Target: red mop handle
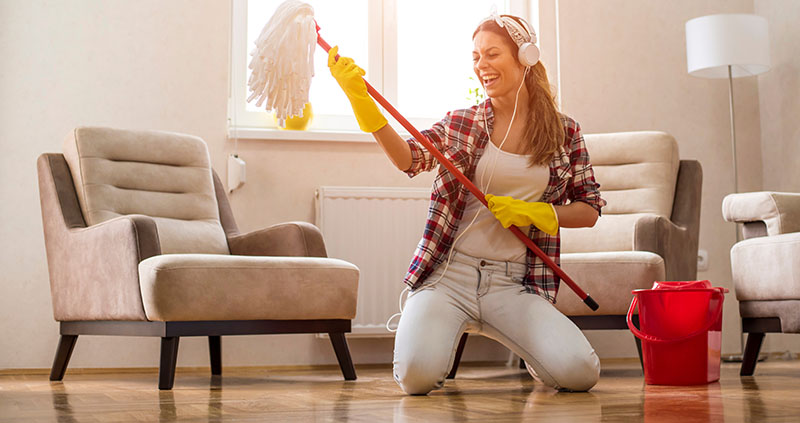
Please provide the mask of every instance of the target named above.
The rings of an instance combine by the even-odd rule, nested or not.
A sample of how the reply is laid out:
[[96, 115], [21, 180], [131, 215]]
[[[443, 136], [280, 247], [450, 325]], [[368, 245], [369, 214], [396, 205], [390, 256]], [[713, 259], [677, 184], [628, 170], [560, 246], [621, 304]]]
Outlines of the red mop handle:
[[[482, 204], [488, 208], [488, 203], [483, 193], [460, 171], [423, 135], [409, 122], [373, 87], [365, 80], [366, 86], [370, 95], [379, 103], [419, 142], [473, 194]], [[508, 228], [513, 233], [537, 256], [563, 280], [592, 310], [597, 310], [600, 306], [586, 293], [549, 257], [530, 239], [522, 233], [517, 226], [512, 225]], [[327, 53], [332, 47], [317, 33], [317, 42]], [[316, 30], [319, 31], [319, 25]]]

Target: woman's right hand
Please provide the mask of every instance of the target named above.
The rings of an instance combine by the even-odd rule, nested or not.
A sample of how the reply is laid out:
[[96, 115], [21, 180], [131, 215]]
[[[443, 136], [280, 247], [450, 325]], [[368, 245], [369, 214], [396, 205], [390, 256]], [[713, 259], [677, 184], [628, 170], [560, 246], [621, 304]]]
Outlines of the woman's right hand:
[[547, 234], [554, 236], [558, 233], [559, 227], [559, 223], [558, 216], [553, 205], [549, 203], [539, 202], [526, 202], [522, 200], [515, 199], [509, 196], [495, 196], [491, 194], [486, 194], [485, 196], [490, 210], [500, 222], [503, 227], [508, 229], [511, 225], [522, 226], [533, 225]]
[[387, 121], [378, 108], [374, 101], [369, 95], [367, 90], [366, 83], [363, 78], [365, 71], [354, 63], [353, 59], [346, 57], [342, 57], [336, 58], [338, 51], [338, 46], [335, 46], [329, 50], [328, 65], [333, 76], [349, 99], [360, 128], [363, 132], [374, 133], [387, 125]]

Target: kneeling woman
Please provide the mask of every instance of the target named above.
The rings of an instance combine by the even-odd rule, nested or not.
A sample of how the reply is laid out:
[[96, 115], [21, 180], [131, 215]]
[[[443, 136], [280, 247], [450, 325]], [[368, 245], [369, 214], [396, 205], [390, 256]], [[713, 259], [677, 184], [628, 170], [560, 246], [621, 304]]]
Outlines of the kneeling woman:
[[[473, 68], [489, 98], [480, 105], [448, 113], [443, 120], [422, 133], [486, 194], [491, 208], [487, 210], [442, 166], [433, 186], [427, 223], [405, 279], [411, 290], [400, 320], [395, 340], [394, 378], [408, 394], [424, 394], [442, 386], [454, 360], [455, 347], [464, 331], [479, 333], [501, 342], [525, 360], [533, 377], [558, 390], [586, 391], [596, 384], [600, 370], [598, 357], [580, 330], [553, 306], [559, 286], [559, 278], [506, 228], [512, 224], [520, 227], [557, 264], [559, 256], [558, 227], [593, 227], [605, 202], [601, 199], [578, 123], [557, 111], [543, 65], [538, 62], [535, 34], [520, 17], [494, 15], [481, 23], [474, 33]], [[392, 162], [411, 177], [436, 167], [435, 159], [415, 139], [403, 140], [387, 122], [369, 96], [362, 78], [364, 72], [348, 58], [335, 59], [336, 47], [329, 54], [330, 70], [350, 100], [362, 131], [371, 132]]]

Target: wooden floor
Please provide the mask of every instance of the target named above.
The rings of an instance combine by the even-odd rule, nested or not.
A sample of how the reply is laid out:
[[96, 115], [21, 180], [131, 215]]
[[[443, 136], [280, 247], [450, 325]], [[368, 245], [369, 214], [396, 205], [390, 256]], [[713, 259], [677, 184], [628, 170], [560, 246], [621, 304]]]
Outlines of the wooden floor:
[[604, 361], [600, 383], [588, 393], [558, 393], [535, 382], [523, 371], [499, 365], [461, 366], [456, 381], [448, 381], [444, 388], [424, 397], [405, 396], [392, 379], [389, 367], [357, 367], [359, 379], [353, 382], [344, 382], [338, 369], [328, 367], [315, 369], [226, 368], [221, 377], [210, 377], [208, 369], [178, 369], [174, 390], [157, 391], [157, 373], [153, 370], [129, 372], [68, 371], [64, 382], [49, 382], [47, 374], [0, 374], [0, 422], [160, 422], [183, 421], [213, 422], [232, 421], [318, 422], [331, 421], [378, 422], [492, 421], [603, 422], [800, 422], [800, 361], [771, 360], [759, 363], [754, 377], [738, 377], [738, 364], [723, 364], [721, 382], [694, 387], [645, 386], [637, 361]]

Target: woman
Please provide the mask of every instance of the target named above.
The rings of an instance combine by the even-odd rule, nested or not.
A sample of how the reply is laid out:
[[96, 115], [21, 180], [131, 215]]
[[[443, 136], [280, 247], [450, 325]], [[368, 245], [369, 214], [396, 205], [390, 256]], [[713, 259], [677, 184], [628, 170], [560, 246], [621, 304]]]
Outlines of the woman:
[[[505, 227], [517, 225], [558, 264], [559, 250], [558, 227], [593, 227], [605, 202], [601, 199], [578, 123], [557, 111], [544, 68], [538, 61], [538, 49], [531, 62], [527, 43], [536, 44], [535, 35], [520, 17], [494, 15], [482, 22], [473, 34], [473, 67], [489, 99], [473, 108], [453, 111], [423, 134], [488, 196], [491, 213], [442, 166], [433, 185], [428, 220], [405, 280], [412, 290], [401, 315], [395, 340], [394, 378], [407, 394], [424, 394], [441, 387], [453, 363], [455, 348], [464, 330], [479, 333], [499, 341], [524, 359], [533, 377], [558, 390], [587, 391], [598, 381], [600, 367], [596, 354], [580, 330], [553, 306], [559, 285], [559, 278]], [[367, 93], [360, 68], [349, 58], [335, 58], [338, 48], [332, 48], [328, 59], [331, 71], [350, 100], [361, 129], [372, 134], [395, 166], [412, 177], [437, 165], [433, 157], [414, 139], [404, 140], [391, 127]]]

